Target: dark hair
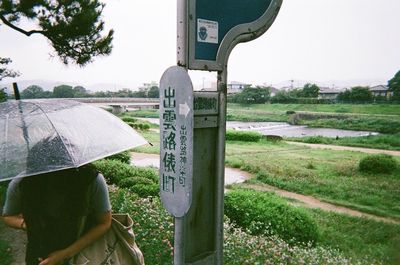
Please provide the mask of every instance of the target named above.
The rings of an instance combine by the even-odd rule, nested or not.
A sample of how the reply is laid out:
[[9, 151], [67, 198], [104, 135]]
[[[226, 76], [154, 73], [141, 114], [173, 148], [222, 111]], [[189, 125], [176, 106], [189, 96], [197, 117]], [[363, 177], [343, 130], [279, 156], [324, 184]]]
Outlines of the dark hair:
[[[27, 224], [28, 242], [26, 258], [27, 265], [36, 264], [39, 257], [43, 258], [49, 256], [47, 255], [56, 250], [62, 249], [73, 243], [77, 238], [82, 219], [88, 212], [88, 192], [90, 184], [96, 177], [98, 173], [94, 167], [90, 164], [81, 167], [50, 172], [34, 176], [29, 176], [22, 179], [20, 185], [22, 204], [22, 213]], [[53, 157], [47, 148], [57, 148], [56, 138], [49, 140], [47, 139], [32, 147], [28, 156], [28, 170], [37, 171], [41, 172], [40, 167], [44, 168], [43, 164], [48, 163], [52, 164], [56, 166], [63, 162], [61, 154]], [[64, 153], [65, 150], [61, 150], [60, 154]]]
[[[66, 147], [68, 141], [60, 136], [54, 133], [36, 143], [28, 152], [27, 161], [27, 173], [42, 173], [62, 169], [69, 165], [69, 166], [73, 166], [73, 162], [70, 154]], [[68, 146], [73, 150], [73, 144]]]

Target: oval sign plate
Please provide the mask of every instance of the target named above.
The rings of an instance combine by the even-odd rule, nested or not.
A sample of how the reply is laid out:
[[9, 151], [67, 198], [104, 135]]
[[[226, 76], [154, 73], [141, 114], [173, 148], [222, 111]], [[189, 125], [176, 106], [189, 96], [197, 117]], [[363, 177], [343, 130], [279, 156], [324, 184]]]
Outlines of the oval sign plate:
[[162, 202], [167, 211], [175, 217], [183, 217], [188, 211], [191, 205], [192, 199], [193, 158], [193, 86], [190, 78], [185, 68], [177, 66], [172, 66], [165, 71], [160, 81], [160, 181], [160, 193]]

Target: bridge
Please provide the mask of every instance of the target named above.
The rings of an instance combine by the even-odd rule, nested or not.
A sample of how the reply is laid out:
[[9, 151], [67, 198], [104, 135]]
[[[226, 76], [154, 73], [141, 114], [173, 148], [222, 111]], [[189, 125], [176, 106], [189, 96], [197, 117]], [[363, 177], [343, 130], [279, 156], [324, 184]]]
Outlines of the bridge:
[[113, 97], [111, 98], [69, 98], [73, 100], [80, 102], [98, 106], [103, 108], [112, 107], [112, 113], [119, 113], [127, 111], [129, 109], [134, 109], [138, 110], [145, 109], [159, 109], [159, 98], [125, 98]]

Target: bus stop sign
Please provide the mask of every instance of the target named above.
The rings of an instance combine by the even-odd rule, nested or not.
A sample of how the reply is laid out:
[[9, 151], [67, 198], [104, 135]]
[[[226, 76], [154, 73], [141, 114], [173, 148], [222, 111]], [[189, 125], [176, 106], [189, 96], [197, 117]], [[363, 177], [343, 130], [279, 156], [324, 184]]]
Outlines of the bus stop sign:
[[194, 70], [199, 70], [222, 71], [227, 62], [230, 53], [236, 44], [252, 40], [260, 36], [271, 26], [277, 15], [283, 0], [189, 0], [188, 41], [188, 68]]

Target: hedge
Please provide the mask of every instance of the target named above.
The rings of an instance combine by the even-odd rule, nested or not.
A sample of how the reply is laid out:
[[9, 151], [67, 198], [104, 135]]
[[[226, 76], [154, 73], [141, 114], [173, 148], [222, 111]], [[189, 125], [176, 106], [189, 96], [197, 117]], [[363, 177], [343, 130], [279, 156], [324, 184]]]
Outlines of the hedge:
[[391, 156], [386, 154], [379, 154], [375, 155], [371, 155], [367, 156], [360, 160], [359, 165], [359, 170], [363, 172], [370, 173], [378, 173], [389, 174], [393, 172], [397, 169], [398, 165], [396, 160]]
[[276, 234], [286, 241], [296, 243], [314, 243], [318, 241], [319, 233], [317, 225], [313, 219], [305, 210], [298, 208], [290, 207], [285, 200], [272, 193], [260, 192], [242, 189], [229, 192], [225, 196], [225, 214], [238, 226], [249, 231], [252, 235], [263, 235]]
[[228, 130], [226, 133], [226, 140], [229, 141], [238, 141], [253, 142], [257, 142], [262, 138], [262, 134], [261, 134], [257, 132], [242, 131], [238, 131]]
[[141, 197], [153, 196], [157, 196], [159, 191], [158, 178], [158, 174], [156, 170], [152, 168], [147, 168], [135, 167], [117, 160], [113, 160], [103, 159], [93, 163], [97, 169], [103, 174], [108, 184], [114, 184], [118, 186], [125, 187], [139, 195]]

